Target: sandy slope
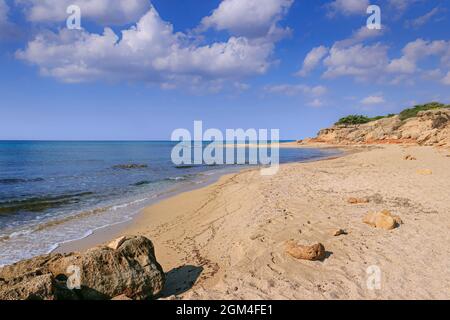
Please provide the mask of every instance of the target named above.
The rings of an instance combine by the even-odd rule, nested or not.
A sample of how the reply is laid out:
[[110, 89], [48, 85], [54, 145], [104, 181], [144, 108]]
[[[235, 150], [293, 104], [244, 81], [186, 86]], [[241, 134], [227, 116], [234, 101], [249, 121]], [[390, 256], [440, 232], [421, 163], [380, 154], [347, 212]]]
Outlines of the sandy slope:
[[[297, 299], [412, 298], [417, 299], [450, 298], [450, 159], [448, 150], [423, 147], [384, 146], [380, 147], [362, 147], [361, 152], [353, 153], [341, 158], [311, 163], [283, 165], [277, 175], [263, 178], [256, 169], [225, 177], [211, 186], [179, 195], [148, 208], [125, 233], [146, 235], [155, 242], [158, 259], [169, 274], [165, 296], [193, 299], [219, 298], [232, 299]], [[284, 242], [289, 239], [296, 239], [306, 244], [321, 241], [328, 252], [328, 258], [321, 262], [298, 261], [284, 253]], [[370, 210], [388, 209], [402, 218], [404, 223], [400, 228], [390, 231], [375, 229], [362, 223], [362, 217]], [[372, 265], [380, 266], [382, 273], [380, 290], [369, 290], [366, 284], [367, 278], [366, 269]], [[347, 197], [372, 197], [369, 204], [351, 205], [347, 203]], [[333, 237], [331, 231], [337, 228], [348, 230], [348, 235]], [[419, 175], [417, 169], [432, 169], [433, 175]], [[407, 153], [415, 156], [417, 161], [402, 160]]]

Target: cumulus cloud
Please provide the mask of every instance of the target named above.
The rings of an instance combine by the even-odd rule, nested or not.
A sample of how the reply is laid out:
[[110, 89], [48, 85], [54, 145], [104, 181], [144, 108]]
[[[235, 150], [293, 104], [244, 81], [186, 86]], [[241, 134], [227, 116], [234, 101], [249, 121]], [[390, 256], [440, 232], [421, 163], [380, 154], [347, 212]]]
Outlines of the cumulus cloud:
[[392, 73], [396, 73], [411, 74], [417, 71], [417, 64], [420, 60], [430, 56], [441, 56], [441, 61], [446, 64], [446, 59], [450, 59], [450, 41], [446, 41], [442, 40], [438, 41], [427, 41], [422, 39], [418, 39], [414, 41], [407, 44], [402, 50], [402, 54], [403, 54], [400, 58], [392, 60], [387, 67], [387, 71]]
[[379, 95], [371, 95], [361, 100], [361, 103], [365, 105], [373, 105], [385, 103], [385, 100], [383, 96]]
[[320, 64], [323, 58], [328, 54], [329, 50], [329, 49], [324, 46], [320, 46], [315, 48], [314, 48], [308, 53], [303, 62], [303, 65], [300, 71], [297, 72], [297, 75], [301, 76], [305, 76], [307, 75]]
[[421, 39], [417, 39], [406, 44], [401, 52], [401, 56], [397, 58], [391, 58], [388, 53], [389, 47], [380, 43], [370, 44], [364, 44], [363, 42], [381, 35], [381, 33], [373, 33], [362, 28], [355, 32], [350, 38], [335, 42], [330, 49], [326, 49], [324, 46], [313, 48], [304, 60], [304, 65], [298, 74], [304, 75], [316, 68], [320, 67], [325, 69], [321, 75], [325, 78], [334, 78], [346, 76], [352, 77], [359, 81], [374, 81], [378, 82], [383, 81], [393, 84], [404, 83], [411, 83], [411, 76], [408, 80], [408, 75], [419, 73], [423, 76], [428, 76], [429, 70], [421, 68], [420, 62], [429, 57], [437, 57], [441, 69], [437, 68], [433, 69], [434, 75], [450, 68], [450, 41], [441, 40], [429, 41]]
[[331, 17], [337, 14], [342, 14], [347, 16], [352, 15], [362, 15], [366, 14], [366, 11], [370, 4], [368, 0], [335, 0], [327, 5], [328, 12]]
[[293, 0], [223, 0], [220, 4], [218, 8], [213, 11], [211, 15], [204, 18], [202, 20], [200, 29], [205, 29], [212, 28], [220, 31], [225, 30], [236, 36], [255, 37], [261, 37], [269, 35], [275, 36], [279, 36], [284, 34], [286, 30], [280, 29], [277, 24], [287, 12], [293, 3]]
[[364, 80], [378, 76], [378, 74], [385, 67], [388, 62], [388, 54], [387, 56], [388, 47], [380, 44], [370, 45], [357, 44], [353, 46], [343, 48], [336, 46], [332, 47], [328, 56], [324, 60], [324, 65], [327, 69], [323, 75], [326, 78], [334, 78], [344, 76], [353, 76], [359, 79]]
[[303, 95], [316, 96], [320, 96], [324, 95], [327, 91], [326, 87], [320, 85], [316, 86], [311, 86], [300, 84], [280, 84], [278, 85], [271, 85], [265, 87], [265, 91], [269, 93], [286, 95], [289, 96], [294, 96], [302, 94]]
[[25, 14], [28, 20], [34, 22], [55, 22], [64, 21], [69, 16], [66, 12], [67, 7], [71, 5], [75, 5], [79, 6], [81, 10], [82, 18], [91, 20], [103, 25], [122, 25], [136, 22], [141, 17], [150, 9], [151, 5], [150, 0], [16, 0], [16, 3], [24, 8]]
[[149, 11], [140, 19], [136, 25], [122, 31], [121, 38], [111, 28], [105, 28], [102, 34], [89, 33], [85, 30], [71, 30], [63, 29], [56, 33], [48, 31], [40, 34], [33, 40], [29, 42], [26, 48], [15, 53], [18, 58], [38, 66], [42, 75], [51, 76], [66, 82], [79, 82], [97, 80], [108, 80], [115, 81], [128, 80], [132, 81], [136, 80], [159, 84], [165, 88], [173, 88], [179, 83], [187, 83], [193, 86], [198, 86], [206, 81], [212, 84], [214, 88], [220, 87], [221, 81], [228, 80], [236, 81], [244, 77], [266, 73], [271, 63], [270, 58], [274, 48], [274, 43], [265, 39], [249, 39], [245, 37], [232, 36], [226, 42], [218, 42], [207, 45], [198, 45], [190, 42], [184, 33], [174, 33], [172, 24], [162, 20], [155, 8], [151, 7]]

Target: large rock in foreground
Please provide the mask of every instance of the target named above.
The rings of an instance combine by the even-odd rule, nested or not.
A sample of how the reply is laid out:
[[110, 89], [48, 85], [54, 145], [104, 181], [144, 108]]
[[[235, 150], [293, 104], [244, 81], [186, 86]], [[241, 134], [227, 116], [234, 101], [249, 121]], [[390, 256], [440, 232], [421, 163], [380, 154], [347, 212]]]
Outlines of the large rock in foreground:
[[150, 299], [159, 295], [163, 288], [165, 280], [164, 272], [156, 259], [152, 242], [148, 238], [135, 236], [121, 238], [119, 242], [115, 241], [115, 247], [102, 246], [91, 249], [84, 253], [56, 254], [44, 255], [17, 263], [0, 269], [0, 300], [33, 299], [55, 300], [68, 299], [86, 299], [90, 300], [101, 299], [109, 299], [122, 295], [132, 299]]

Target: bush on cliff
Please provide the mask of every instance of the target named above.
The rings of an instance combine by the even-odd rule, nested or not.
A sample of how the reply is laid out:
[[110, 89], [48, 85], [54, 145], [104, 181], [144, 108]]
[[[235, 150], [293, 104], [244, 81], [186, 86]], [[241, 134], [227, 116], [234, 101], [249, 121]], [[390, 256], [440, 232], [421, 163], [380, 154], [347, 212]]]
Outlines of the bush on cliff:
[[351, 115], [341, 118], [337, 123], [336, 121], [336, 125], [349, 125], [364, 124], [373, 121], [379, 120], [387, 117], [391, 117], [395, 115], [394, 114], [390, 114], [386, 116], [380, 116], [372, 117], [372, 118], [362, 115]]
[[417, 105], [412, 108], [410, 108], [403, 110], [399, 115], [401, 121], [414, 117], [416, 117], [419, 112], [422, 111], [445, 108], [450, 108], [450, 105], [445, 105], [441, 103], [435, 102], [425, 104], [421, 105]]

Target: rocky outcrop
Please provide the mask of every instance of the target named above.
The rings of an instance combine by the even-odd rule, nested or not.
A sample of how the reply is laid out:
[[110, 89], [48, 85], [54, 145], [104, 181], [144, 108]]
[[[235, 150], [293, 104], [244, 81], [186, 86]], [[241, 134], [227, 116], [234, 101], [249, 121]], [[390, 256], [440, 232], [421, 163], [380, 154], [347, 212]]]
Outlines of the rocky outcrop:
[[300, 141], [300, 143], [321, 142], [325, 143], [346, 145], [355, 144], [399, 143], [415, 143], [420, 145], [435, 146], [450, 146], [450, 108], [442, 108], [433, 110], [423, 111], [419, 112], [416, 117], [402, 121], [398, 115], [378, 120], [363, 124], [351, 125], [336, 125], [330, 128], [321, 130], [316, 138]]
[[71, 300], [84, 299], [88, 300], [109, 299], [120, 296], [125, 296], [131, 299], [148, 299], [156, 297], [163, 289], [165, 278], [163, 270], [156, 260], [152, 242], [148, 238], [135, 236], [133, 237], [123, 237], [115, 241], [108, 246], [101, 246], [91, 249], [84, 253], [56, 254], [49, 254], [22, 261], [0, 269], [0, 300], [32, 299], [47, 300]]

